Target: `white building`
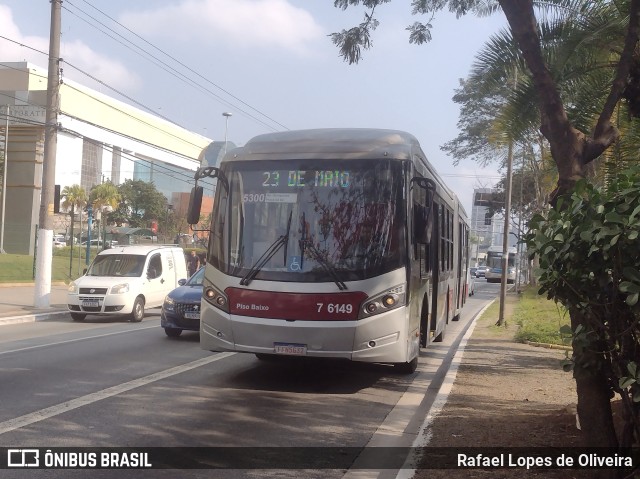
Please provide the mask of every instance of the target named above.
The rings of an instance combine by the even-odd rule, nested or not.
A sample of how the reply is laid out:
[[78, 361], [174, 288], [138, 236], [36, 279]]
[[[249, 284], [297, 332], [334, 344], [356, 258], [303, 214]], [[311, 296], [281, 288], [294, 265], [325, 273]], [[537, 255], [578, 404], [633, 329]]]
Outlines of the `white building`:
[[[212, 140], [184, 129], [166, 120], [150, 114], [66, 79], [60, 88], [55, 176], [55, 183], [62, 188], [79, 183], [87, 192], [95, 185], [108, 180], [118, 185], [128, 179], [151, 181], [170, 201], [173, 193], [188, 192], [193, 185], [193, 171], [200, 165], [198, 159], [204, 148], [211, 145]], [[7, 253], [33, 254], [41, 195], [45, 113], [47, 86], [47, 71], [30, 63], [0, 63], [0, 146], [7, 151], [7, 177], [5, 218], [0, 210], [0, 221], [4, 222], [4, 248]]]

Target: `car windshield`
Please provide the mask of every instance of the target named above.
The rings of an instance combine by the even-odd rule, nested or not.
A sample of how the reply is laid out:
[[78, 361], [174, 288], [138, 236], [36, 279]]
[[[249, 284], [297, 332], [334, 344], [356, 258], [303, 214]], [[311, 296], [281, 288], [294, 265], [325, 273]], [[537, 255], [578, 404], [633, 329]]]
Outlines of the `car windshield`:
[[386, 160], [289, 160], [285, 161], [248, 161], [223, 164], [222, 168], [229, 182], [229, 190], [219, 185], [215, 204], [219, 206], [214, 214], [209, 253], [210, 262], [225, 273], [242, 278], [243, 285], [253, 278], [286, 281], [334, 281], [337, 285], [343, 281], [364, 279], [398, 268], [405, 253], [405, 213], [402, 199], [405, 177], [402, 162]]
[[139, 277], [142, 275], [146, 257], [143, 255], [117, 254], [109, 255], [98, 255], [90, 267], [87, 272], [87, 276], [110, 276]]
[[185, 285], [194, 286], [202, 286], [204, 277], [204, 272], [205, 268], [201, 267], [201, 268], [189, 278], [185, 284]]

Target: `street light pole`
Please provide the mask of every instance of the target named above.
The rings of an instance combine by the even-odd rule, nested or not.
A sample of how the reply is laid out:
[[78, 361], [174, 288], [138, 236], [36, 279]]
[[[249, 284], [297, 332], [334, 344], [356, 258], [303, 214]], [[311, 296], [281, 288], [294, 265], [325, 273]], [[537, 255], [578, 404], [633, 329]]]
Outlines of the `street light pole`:
[[222, 114], [225, 118], [225, 128], [224, 147], [224, 152], [225, 156], [227, 152], [227, 143], [228, 125], [228, 121], [230, 116], [231, 118], [232, 114], [233, 113], [227, 112], [223, 112]]
[[[508, 242], [509, 236], [509, 222], [511, 211], [511, 200], [513, 159], [513, 140], [511, 137], [508, 144], [507, 165], [507, 171], [505, 195], [504, 229], [503, 234], [503, 246], [502, 269], [501, 285], [499, 311], [499, 317], [496, 326], [506, 326], [505, 311], [509, 252]], [[517, 69], [514, 74], [514, 83], [513, 90], [517, 85]]]
[[9, 106], [7, 103], [6, 108], [6, 119], [4, 141], [3, 181], [2, 188], [2, 222], [0, 226], [0, 254], [5, 254], [4, 245], [4, 235], [6, 219], [5, 217], [6, 211], [6, 197], [7, 179], [8, 151], [9, 129]]
[[87, 222], [87, 240], [86, 253], [85, 264], [88, 266], [90, 262], [90, 258], [91, 236], [92, 222], [93, 218], [92, 216], [93, 212], [93, 208], [90, 204], [87, 208], [88, 219]]
[[496, 326], [506, 326], [505, 313], [505, 309], [507, 285], [508, 262], [509, 256], [509, 237], [511, 205], [512, 175], [513, 153], [513, 143], [511, 140], [508, 147], [507, 172], [505, 198], [504, 228], [503, 233], [503, 240], [502, 271], [499, 310], [499, 317]]

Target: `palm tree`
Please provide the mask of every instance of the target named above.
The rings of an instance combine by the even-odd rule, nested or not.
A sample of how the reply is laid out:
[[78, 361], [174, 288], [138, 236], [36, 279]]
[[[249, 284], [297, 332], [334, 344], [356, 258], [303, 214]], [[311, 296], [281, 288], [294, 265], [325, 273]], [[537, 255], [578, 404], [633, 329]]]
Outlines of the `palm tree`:
[[71, 222], [71, 237], [73, 241], [73, 228], [75, 217], [75, 213], [76, 209], [81, 210], [87, 203], [87, 195], [85, 190], [78, 184], [75, 184], [70, 186], [65, 186], [62, 191], [61, 196], [64, 198], [61, 205], [64, 209], [69, 210], [70, 208]]
[[[631, 161], [638, 161], [639, 129], [628, 117], [638, 115], [638, 81], [626, 83], [628, 88], [621, 94], [620, 90], [628, 75], [624, 75], [623, 59], [637, 69], [640, 62], [629, 48], [637, 44], [637, 31], [634, 39], [624, 34], [630, 24], [636, 29], [638, 2], [591, 2], [577, 1], [564, 3], [573, 7], [555, 11], [556, 15], [541, 18], [537, 24], [542, 54], [540, 60], [531, 53], [533, 49], [521, 52], [509, 31], [496, 36], [477, 57], [473, 72], [467, 83], [473, 89], [484, 89], [493, 94], [492, 99], [508, 85], [514, 85], [513, 72], [518, 71], [517, 86], [508, 90], [500, 99], [487, 129], [472, 129], [479, 124], [469, 120], [467, 133], [480, 132], [493, 147], [507, 144], [506, 139], [522, 143], [531, 133], [544, 132], [545, 138], [537, 152], [541, 167], [552, 149], [559, 176], [555, 193], [570, 191], [577, 178], [589, 175], [594, 182], [606, 182]], [[591, 444], [616, 447], [618, 443], [609, 400], [610, 385], [618, 382], [607, 377], [607, 371], [619, 370], [617, 365], [608, 363], [609, 351], [598, 350], [604, 342], [594, 341], [583, 352], [578, 342], [574, 342], [574, 376], [578, 393], [578, 410], [580, 417], [589, 417], [583, 424], [583, 430]], [[589, 322], [594, 316], [572, 306], [570, 310], [572, 330], [576, 331], [581, 327], [592, 330]], [[625, 431], [632, 431], [639, 418], [633, 408], [627, 408]], [[499, 4], [510, 11], [510, 21], [518, 14], [514, 5], [521, 3], [501, 0]], [[485, 145], [477, 141], [450, 144], [462, 152], [464, 146]], [[522, 42], [525, 36], [509, 21], [515, 36]], [[524, 67], [527, 57], [527, 66], [536, 74], [530, 74]], [[554, 83], [553, 88], [540, 88], [549, 84]], [[605, 317], [601, 324], [611, 324]], [[574, 166], [572, 176], [568, 175], [569, 169]], [[468, 114], [473, 115], [473, 110], [467, 108]]]
[[[87, 204], [87, 195], [85, 190], [78, 183], [73, 185], [64, 187], [61, 193], [61, 197], [64, 198], [61, 205], [64, 209], [69, 210], [70, 208], [71, 224], [70, 237], [71, 247], [69, 276], [71, 277], [72, 273], [71, 271], [73, 258], [74, 230], [75, 214], [76, 207], [82, 212], [82, 208]], [[82, 214], [80, 214], [80, 231], [82, 231]], [[79, 255], [79, 259], [78, 263], [80, 264], [80, 252]]]
[[[101, 210], [101, 219], [103, 232], [105, 228], [107, 221], [106, 213], [115, 210], [120, 203], [121, 197], [117, 187], [109, 181], [98, 185], [97, 185], [91, 190], [90, 197], [90, 203], [92, 204], [94, 211]], [[103, 245], [106, 246], [106, 233], [103, 238]]]
[[[465, 158], [472, 158], [482, 164], [494, 161], [505, 162], [508, 142], [513, 142], [517, 158], [527, 158], [528, 168], [537, 184], [536, 207], [542, 208], [556, 181], [558, 174], [550, 154], [549, 142], [540, 135], [540, 113], [537, 92], [531, 75], [525, 67], [522, 55], [509, 30], [503, 30], [491, 38], [478, 53], [470, 75], [456, 92], [454, 100], [461, 105], [458, 137], [441, 147], [454, 157], [456, 163]], [[592, 130], [607, 99], [608, 88], [615, 73], [613, 57], [623, 49], [625, 12], [618, 9], [615, 3], [599, 4], [576, 0], [560, 9], [551, 2], [546, 6], [546, 15], [538, 22], [541, 44], [548, 67], [556, 81], [569, 118], [578, 130], [587, 132]], [[637, 160], [640, 137], [638, 128], [630, 121], [626, 103], [619, 103], [612, 122], [621, 133], [621, 140], [612, 148], [604, 153], [602, 159], [593, 163], [590, 173], [596, 182], [602, 182], [631, 161]]]

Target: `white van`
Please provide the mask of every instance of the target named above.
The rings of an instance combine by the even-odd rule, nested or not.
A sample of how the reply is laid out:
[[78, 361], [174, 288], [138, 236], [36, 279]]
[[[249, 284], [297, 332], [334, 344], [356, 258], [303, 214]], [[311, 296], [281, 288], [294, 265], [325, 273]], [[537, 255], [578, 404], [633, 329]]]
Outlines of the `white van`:
[[151, 308], [161, 306], [166, 295], [178, 286], [179, 280], [188, 278], [185, 257], [183, 249], [175, 246], [143, 245], [119, 246], [99, 252], [84, 275], [77, 279], [69, 285], [67, 300], [68, 308], [74, 321], [83, 321], [87, 314], [106, 315], [129, 315], [130, 320], [138, 322], [143, 319], [145, 307]]

